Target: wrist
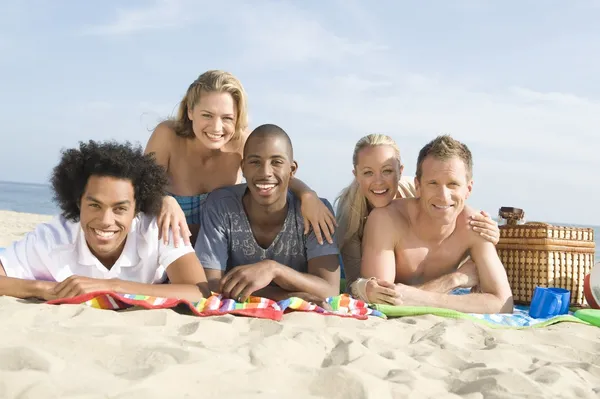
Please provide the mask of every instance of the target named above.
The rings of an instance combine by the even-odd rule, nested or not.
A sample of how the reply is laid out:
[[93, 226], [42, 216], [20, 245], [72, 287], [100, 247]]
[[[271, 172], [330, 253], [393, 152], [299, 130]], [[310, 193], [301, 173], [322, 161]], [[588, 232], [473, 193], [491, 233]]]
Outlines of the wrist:
[[452, 289], [458, 288], [462, 288], [468, 284], [468, 278], [465, 274], [460, 271], [456, 271], [451, 274], [451, 281]]
[[52, 282], [39, 280], [34, 280], [33, 282], [31, 296], [37, 298], [46, 299], [49, 293], [57, 284]]
[[301, 200], [311, 198], [317, 197], [317, 196], [316, 192], [310, 189], [307, 189], [301, 193], [300, 198]]
[[267, 263], [269, 267], [269, 271], [272, 277], [272, 280], [276, 279], [276, 278], [280, 277], [281, 273], [281, 268], [279, 263], [275, 261], [271, 260], [267, 260]]
[[124, 289], [122, 285], [122, 280], [116, 279], [117, 278], [114, 278], [106, 280], [108, 292], [109, 291], [116, 293], [123, 293]]

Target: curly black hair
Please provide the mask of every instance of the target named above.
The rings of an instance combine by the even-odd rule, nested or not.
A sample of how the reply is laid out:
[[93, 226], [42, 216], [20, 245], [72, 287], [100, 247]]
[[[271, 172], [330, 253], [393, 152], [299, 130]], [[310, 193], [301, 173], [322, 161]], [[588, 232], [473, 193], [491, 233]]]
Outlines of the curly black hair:
[[155, 162], [154, 154], [144, 154], [141, 146], [134, 146], [130, 142], [120, 143], [114, 141], [98, 142], [91, 140], [86, 143], [80, 141], [79, 148], [63, 149], [61, 161], [53, 170], [51, 181], [54, 192], [54, 200], [60, 208], [64, 217], [75, 222], [79, 221], [80, 211], [80, 202], [87, 185], [88, 179], [92, 176], [107, 176], [130, 180], [134, 188], [134, 196], [136, 204], [136, 213], [141, 212], [148, 214], [156, 215], [160, 209], [168, 180], [166, 170]]

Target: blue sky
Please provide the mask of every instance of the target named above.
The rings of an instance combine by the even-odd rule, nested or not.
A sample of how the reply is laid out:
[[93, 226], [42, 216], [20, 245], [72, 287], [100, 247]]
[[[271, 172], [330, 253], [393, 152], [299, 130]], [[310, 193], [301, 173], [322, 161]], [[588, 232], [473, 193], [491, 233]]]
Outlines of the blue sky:
[[449, 133], [468, 144], [474, 154], [474, 193], [469, 203], [495, 214], [500, 206], [524, 207], [530, 220], [560, 221], [600, 225], [599, 153], [600, 101], [600, 0], [544, 1], [381, 1], [367, 2], [347, 0], [267, 1], [202, 1], [198, 0], [124, 1], [3, 0], [0, 4], [0, 120], [2, 124], [0, 154], [0, 180], [45, 182], [63, 147], [76, 145], [79, 140], [116, 138], [145, 144], [155, 123], [173, 114], [188, 85], [206, 69], [226, 69], [240, 78], [249, 94], [251, 128], [263, 123], [278, 123], [291, 135], [300, 167], [298, 176], [331, 201], [351, 179], [351, 155], [355, 142], [366, 133], [379, 132], [391, 135], [400, 144], [406, 175], [414, 175], [417, 151], [439, 133]]

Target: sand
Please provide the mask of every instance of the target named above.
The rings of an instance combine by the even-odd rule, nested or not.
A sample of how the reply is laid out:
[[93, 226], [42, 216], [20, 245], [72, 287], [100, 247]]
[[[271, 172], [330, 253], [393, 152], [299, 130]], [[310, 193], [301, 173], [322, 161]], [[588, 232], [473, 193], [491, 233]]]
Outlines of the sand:
[[[469, 321], [423, 316], [387, 320], [373, 319], [364, 321], [302, 313], [287, 314], [281, 322], [232, 316], [202, 318], [180, 314], [172, 310], [146, 310], [134, 309], [118, 312], [88, 308], [82, 305], [49, 305], [0, 296], [0, 398], [181, 398], [185, 397], [302, 398], [467, 398], [596, 398], [600, 396], [600, 328], [571, 323], [562, 323], [541, 329], [517, 330], [492, 329]], [[1, 242], [3, 246], [47, 217], [0, 212]]]

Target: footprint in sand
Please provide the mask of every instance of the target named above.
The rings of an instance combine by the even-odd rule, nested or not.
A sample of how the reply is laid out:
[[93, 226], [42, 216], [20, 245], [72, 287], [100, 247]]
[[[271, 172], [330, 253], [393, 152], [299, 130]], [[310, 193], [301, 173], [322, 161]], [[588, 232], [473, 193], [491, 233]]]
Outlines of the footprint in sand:
[[32, 370], [49, 373], [58, 367], [64, 367], [64, 362], [58, 358], [55, 358], [39, 350], [35, 351], [29, 348], [20, 346], [22, 347], [0, 348], [0, 371], [21, 371]]
[[101, 366], [105, 368], [108, 372], [116, 376], [130, 380], [135, 380], [143, 378], [160, 371], [171, 365], [181, 364], [186, 362], [190, 356], [188, 351], [182, 349], [170, 347], [157, 347], [153, 348], [145, 347], [139, 348], [124, 348], [119, 351], [119, 355], [111, 358], [107, 361], [101, 363]]

